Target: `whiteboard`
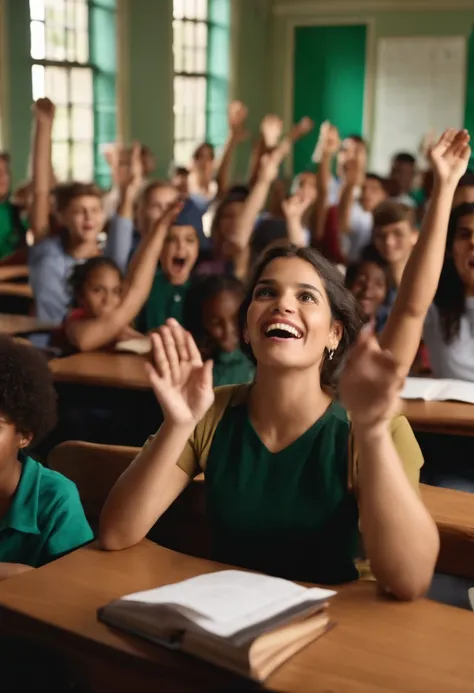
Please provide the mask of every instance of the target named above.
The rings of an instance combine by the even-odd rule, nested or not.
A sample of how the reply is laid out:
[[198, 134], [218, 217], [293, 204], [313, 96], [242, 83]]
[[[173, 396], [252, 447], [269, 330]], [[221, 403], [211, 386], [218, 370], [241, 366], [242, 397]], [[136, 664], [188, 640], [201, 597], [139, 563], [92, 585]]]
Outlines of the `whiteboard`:
[[464, 119], [466, 59], [466, 41], [464, 37], [416, 37], [400, 38], [382, 38], [378, 41], [375, 92], [374, 132], [370, 158], [371, 169], [383, 175], [388, 173], [392, 155], [401, 151], [408, 151], [416, 156], [423, 136], [432, 128], [439, 134], [447, 127], [462, 128]]

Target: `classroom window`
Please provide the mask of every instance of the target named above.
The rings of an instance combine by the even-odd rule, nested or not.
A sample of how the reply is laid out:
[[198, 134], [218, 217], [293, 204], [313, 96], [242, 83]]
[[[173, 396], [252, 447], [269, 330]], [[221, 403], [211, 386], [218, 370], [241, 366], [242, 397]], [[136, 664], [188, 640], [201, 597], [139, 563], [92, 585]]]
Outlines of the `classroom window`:
[[174, 160], [177, 165], [187, 165], [191, 159], [194, 149], [206, 139], [207, 66], [208, 28], [208, 0], [173, 0], [173, 44], [174, 66]]
[[56, 116], [53, 131], [52, 156], [55, 173], [60, 180], [71, 179], [89, 181], [94, 178], [106, 186], [108, 177], [101, 155], [101, 147], [108, 141], [114, 141], [116, 136], [115, 129], [116, 27], [116, 0], [30, 0], [30, 24], [33, 100], [47, 96], [56, 104]]

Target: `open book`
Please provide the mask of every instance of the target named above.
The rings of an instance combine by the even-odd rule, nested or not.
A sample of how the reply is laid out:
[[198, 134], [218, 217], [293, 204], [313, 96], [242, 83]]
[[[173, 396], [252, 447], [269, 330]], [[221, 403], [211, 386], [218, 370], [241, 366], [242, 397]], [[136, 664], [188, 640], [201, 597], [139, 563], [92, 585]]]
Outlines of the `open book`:
[[471, 607], [471, 608], [474, 612], [474, 588], [470, 588], [468, 591], [469, 599]]
[[428, 401], [456, 401], [474, 404], [474, 382], [470, 382], [458, 380], [421, 378], [407, 378], [401, 397], [407, 399], [422, 399]]
[[199, 576], [185, 581], [126, 596], [99, 610], [98, 617], [103, 622], [174, 649], [178, 649], [244, 676], [260, 681], [264, 680], [291, 656], [328, 630], [327, 600], [334, 592], [317, 588], [306, 588], [285, 580], [236, 570], [227, 570]]
[[144, 336], [143, 338], [134, 338], [116, 343], [115, 348], [118, 351], [131, 353], [140, 354], [140, 355], [149, 353], [151, 350], [151, 341], [149, 337]]

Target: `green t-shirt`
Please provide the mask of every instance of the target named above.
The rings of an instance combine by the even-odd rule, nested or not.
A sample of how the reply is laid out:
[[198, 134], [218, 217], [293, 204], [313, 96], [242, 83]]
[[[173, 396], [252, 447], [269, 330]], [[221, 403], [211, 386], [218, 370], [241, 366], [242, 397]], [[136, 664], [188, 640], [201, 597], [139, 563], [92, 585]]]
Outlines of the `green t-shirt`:
[[31, 458], [21, 454], [19, 458], [23, 466], [21, 477], [11, 505], [6, 515], [0, 519], [0, 562], [19, 563], [35, 567], [39, 567], [93, 540], [93, 534], [85, 516], [76, 486], [73, 482], [57, 472], [48, 469]]
[[273, 454], [265, 447], [250, 422], [247, 404], [243, 403], [226, 410], [216, 429], [210, 449], [205, 473], [206, 479], [207, 509], [212, 530], [213, 559], [289, 579], [326, 584], [335, 584], [357, 579], [359, 575], [356, 565], [359, 554], [358, 508], [354, 494], [348, 488], [348, 457], [350, 426], [346, 412], [336, 403], [331, 404], [321, 418], [299, 438], [282, 451]]
[[14, 208], [12, 204], [8, 199], [4, 201], [0, 202], [0, 259], [3, 259], [17, 250], [21, 241], [20, 231], [24, 230], [22, 221], [18, 221], [18, 229], [15, 225]]
[[136, 322], [136, 326], [139, 331], [145, 333], [162, 325], [170, 318], [174, 318], [182, 324], [184, 299], [190, 286], [189, 279], [185, 284], [178, 286], [172, 285], [160, 269], [156, 273], [150, 294], [142, 310], [138, 316]]
[[241, 384], [249, 382], [253, 379], [255, 372], [255, 367], [240, 349], [238, 349], [230, 353], [226, 353], [221, 351], [214, 357], [213, 376], [214, 387], [236, 384]]

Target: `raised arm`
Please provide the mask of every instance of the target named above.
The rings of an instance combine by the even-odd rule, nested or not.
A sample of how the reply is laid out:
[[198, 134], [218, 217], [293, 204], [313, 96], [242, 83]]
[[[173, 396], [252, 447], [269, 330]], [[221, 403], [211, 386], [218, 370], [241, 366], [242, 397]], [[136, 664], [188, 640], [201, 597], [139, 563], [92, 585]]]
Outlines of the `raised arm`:
[[443, 264], [449, 220], [454, 193], [460, 178], [466, 171], [470, 156], [469, 137], [468, 132], [451, 129], [446, 131], [431, 152], [431, 157], [434, 175], [434, 186], [430, 204], [424, 219], [418, 241], [405, 268], [395, 303], [380, 339], [381, 348], [389, 349], [406, 375], [409, 371], [417, 353], [427, 312], [434, 299]]
[[249, 136], [245, 128], [245, 123], [248, 113], [247, 107], [241, 101], [234, 101], [229, 104], [228, 113], [229, 134], [224, 149], [216, 175], [216, 179], [218, 188], [217, 193], [217, 198], [222, 199], [225, 195], [229, 187], [230, 169], [233, 155], [237, 146]]
[[346, 161], [344, 168], [344, 182], [341, 191], [338, 209], [338, 228], [340, 234], [346, 234], [352, 231], [350, 223], [351, 211], [354, 200], [356, 187], [360, 184], [364, 177], [366, 161], [365, 152], [359, 144], [356, 148], [354, 157]]
[[93, 318], [66, 322], [66, 332], [70, 342], [82, 351], [91, 351], [102, 347], [113, 341], [138, 313], [147, 299], [151, 289], [161, 251], [170, 225], [182, 207], [182, 202], [177, 202], [167, 211], [157, 223], [154, 229], [142, 239], [131, 263], [126, 280], [126, 292], [120, 305], [111, 315], [101, 318]]
[[34, 126], [32, 167], [33, 196], [32, 211], [30, 222], [30, 227], [36, 244], [48, 233], [49, 227], [50, 203], [52, 168], [51, 155], [52, 131], [55, 114], [55, 106], [48, 98], [36, 100], [33, 106]]
[[340, 147], [340, 140], [337, 128], [328, 122], [322, 124], [320, 135], [320, 146], [321, 154], [317, 174], [317, 196], [314, 208], [311, 233], [313, 245], [318, 246], [323, 239], [326, 221], [329, 205], [329, 192], [331, 177], [331, 168], [332, 162]]
[[359, 510], [359, 522], [365, 551], [373, 572], [381, 586], [400, 599], [410, 600], [423, 596], [431, 582], [439, 549], [439, 535], [435, 524], [418, 495], [419, 467], [422, 463], [421, 453], [406, 419], [398, 418], [396, 429], [391, 422], [398, 410], [399, 394], [403, 381], [397, 363], [389, 352], [383, 352], [373, 336], [362, 334], [351, 354], [341, 377], [339, 390], [342, 402], [350, 413], [357, 459], [356, 487]]
[[250, 165], [249, 184], [251, 188], [255, 185], [259, 174], [261, 160], [262, 156], [275, 148], [279, 143], [283, 130], [283, 123], [279, 116], [272, 114], [267, 114], [263, 119], [260, 125], [260, 131], [259, 136], [255, 142], [253, 147]]
[[306, 245], [306, 241], [302, 219], [310, 203], [303, 198], [300, 194], [296, 193], [283, 201], [282, 208], [286, 221], [289, 242], [298, 246], [302, 246]]
[[191, 477], [176, 464], [184, 453], [192, 464], [198, 464], [192, 447], [189, 442], [198, 423], [204, 416], [214, 401], [214, 392], [212, 386], [212, 362], [203, 363], [198, 350], [191, 336], [175, 320], [170, 320], [152, 336], [154, 365], [146, 364], [150, 382], [164, 415], [164, 421], [158, 432], [121, 476], [112, 489], [101, 513], [99, 529], [99, 543], [102, 548], [108, 550], [119, 550], [133, 545], [142, 540], [158, 519], [191, 481]]

